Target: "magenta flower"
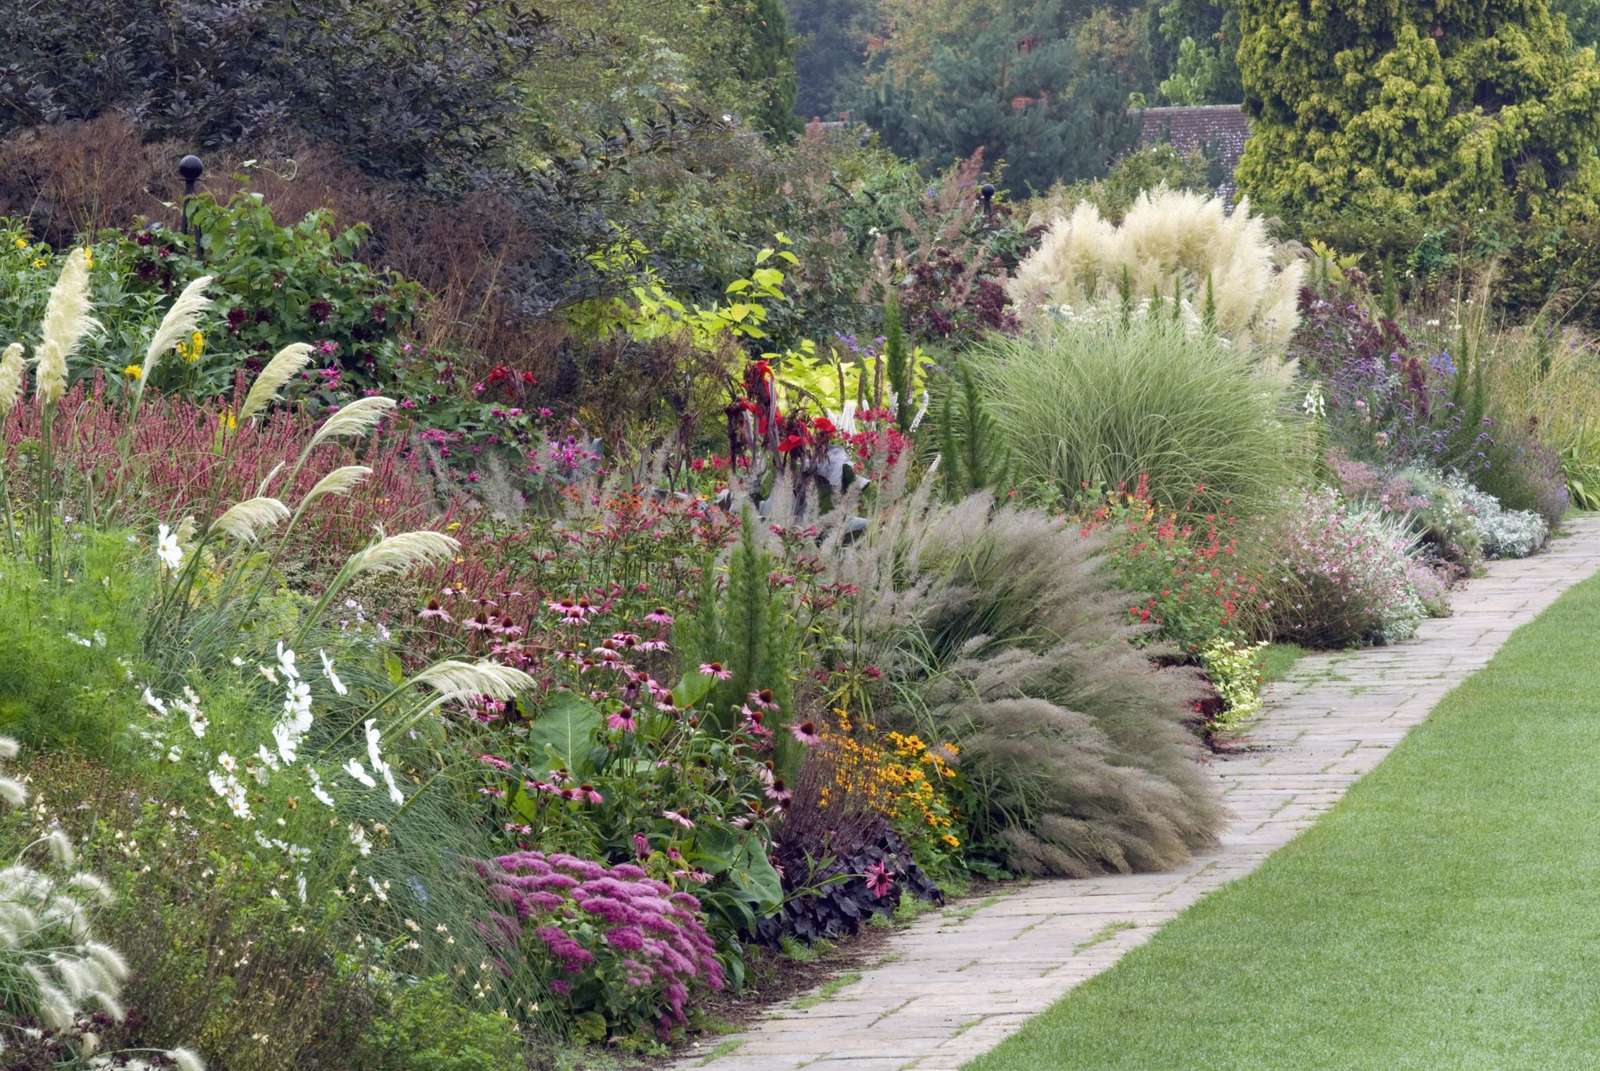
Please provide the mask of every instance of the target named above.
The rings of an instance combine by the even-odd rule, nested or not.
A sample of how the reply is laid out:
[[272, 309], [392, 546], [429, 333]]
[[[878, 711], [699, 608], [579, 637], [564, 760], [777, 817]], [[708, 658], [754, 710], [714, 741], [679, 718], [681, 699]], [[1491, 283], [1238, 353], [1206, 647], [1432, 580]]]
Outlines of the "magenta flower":
[[674, 621], [673, 615], [664, 608], [659, 607], [652, 612], [644, 616], [644, 620], [648, 623], [663, 625], [671, 625]]
[[690, 819], [676, 811], [670, 810], [666, 810], [662, 812], [662, 817], [681, 826], [686, 829], [695, 829], [695, 823]]
[[618, 711], [609, 716], [607, 722], [610, 728], [630, 733], [634, 732], [638, 728], [635, 713], [631, 707], [624, 706]]
[[453, 619], [441, 606], [437, 599], [431, 599], [425, 608], [419, 612], [419, 617], [424, 620], [438, 620], [448, 623]]
[[634, 848], [637, 858], [646, 858], [650, 853], [650, 845], [647, 837], [642, 834], [635, 833], [632, 838]]
[[808, 747], [813, 746], [821, 742], [821, 737], [814, 723], [807, 720], [791, 727], [791, 734], [799, 741]]
[[892, 876], [883, 862], [879, 861], [866, 868], [865, 877], [867, 887], [874, 897], [880, 899], [892, 891], [894, 883]]
[[699, 673], [721, 680], [731, 679], [733, 673], [719, 662], [702, 663], [699, 667]]
[[750, 706], [762, 711], [778, 710], [778, 705], [774, 701], [773, 693], [768, 689], [763, 689], [749, 693], [747, 700]]

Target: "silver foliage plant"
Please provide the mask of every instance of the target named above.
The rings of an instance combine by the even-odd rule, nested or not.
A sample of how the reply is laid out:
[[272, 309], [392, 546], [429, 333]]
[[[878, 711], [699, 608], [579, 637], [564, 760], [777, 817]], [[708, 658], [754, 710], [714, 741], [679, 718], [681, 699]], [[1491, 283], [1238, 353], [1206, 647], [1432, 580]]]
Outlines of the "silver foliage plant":
[[951, 506], [933, 501], [931, 478], [907, 496], [885, 495], [869, 533], [851, 545], [836, 536], [824, 542], [838, 581], [856, 585], [864, 656], [881, 668], [890, 687], [890, 709], [873, 713], [880, 724], [898, 722], [961, 745], [961, 768], [987, 809], [971, 817], [979, 833], [1000, 846], [1010, 867], [1021, 873], [1068, 875], [1169, 869], [1215, 839], [1224, 812], [1199, 763], [1199, 741], [1185, 726], [1201, 684], [1191, 669], [1158, 667], [1155, 660], [1172, 653], [1156, 645], [1134, 646], [1142, 627], [1130, 624], [1125, 595], [1117, 592], [1100, 559], [1100, 544], [1061, 518], [974, 494]]

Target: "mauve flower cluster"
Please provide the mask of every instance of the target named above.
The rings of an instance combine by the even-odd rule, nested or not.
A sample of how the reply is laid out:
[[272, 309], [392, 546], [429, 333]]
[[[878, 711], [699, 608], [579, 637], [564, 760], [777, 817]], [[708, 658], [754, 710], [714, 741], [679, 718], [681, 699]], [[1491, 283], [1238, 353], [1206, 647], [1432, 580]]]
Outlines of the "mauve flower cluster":
[[1396, 642], [1413, 634], [1426, 613], [1411, 567], [1413, 540], [1404, 523], [1347, 502], [1332, 488], [1300, 493], [1284, 512], [1283, 525], [1274, 543], [1273, 565], [1265, 579], [1270, 591], [1270, 612], [1278, 638], [1320, 648], [1335, 648], [1374, 642]]
[[561, 973], [549, 983], [552, 991], [574, 1002], [574, 1011], [600, 1010], [617, 1027], [653, 1022], [662, 1034], [686, 1022], [690, 995], [699, 988], [723, 989], [724, 971], [701, 917], [701, 905], [693, 895], [672, 889], [633, 864], [606, 865], [565, 854], [522, 851], [475, 864], [489, 884], [489, 894], [511, 913], [494, 912], [488, 937], [502, 946], [520, 945]]

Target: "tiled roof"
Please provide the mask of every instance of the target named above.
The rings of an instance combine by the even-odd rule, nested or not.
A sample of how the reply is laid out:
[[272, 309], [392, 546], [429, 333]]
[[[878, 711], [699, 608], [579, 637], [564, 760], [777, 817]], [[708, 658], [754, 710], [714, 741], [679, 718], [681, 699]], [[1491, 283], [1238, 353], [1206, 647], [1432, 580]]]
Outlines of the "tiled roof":
[[1141, 113], [1140, 144], [1145, 145], [1166, 141], [1182, 152], [1199, 150], [1211, 157], [1224, 177], [1218, 186], [1218, 192], [1231, 204], [1235, 190], [1233, 176], [1249, 132], [1248, 119], [1241, 104], [1157, 107], [1143, 109]]

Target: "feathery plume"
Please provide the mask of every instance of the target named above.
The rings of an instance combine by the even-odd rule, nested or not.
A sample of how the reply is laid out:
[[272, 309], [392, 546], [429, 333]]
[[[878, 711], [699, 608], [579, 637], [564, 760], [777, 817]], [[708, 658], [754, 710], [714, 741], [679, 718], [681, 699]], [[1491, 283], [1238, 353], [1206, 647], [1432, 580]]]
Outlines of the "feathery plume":
[[67, 363], [86, 334], [98, 324], [90, 317], [89, 272], [85, 251], [80, 248], [72, 251], [66, 258], [61, 275], [49, 295], [41, 328], [41, 342], [36, 351], [36, 395], [43, 404], [54, 404], [66, 390]]
[[346, 495], [373, 473], [370, 467], [358, 465], [349, 465], [333, 470], [316, 483], [301, 502], [299, 508], [302, 510], [319, 498], [325, 495]]
[[109, 885], [97, 875], [87, 871], [79, 871], [71, 876], [67, 882], [67, 886], [89, 894], [104, 903], [113, 903], [115, 895]]
[[189, 1049], [180, 1047], [169, 1051], [167, 1055], [176, 1065], [179, 1071], [206, 1071], [206, 1066], [201, 1057]]
[[84, 944], [84, 950], [101, 965], [104, 970], [114, 978], [119, 980], [126, 979], [130, 972], [127, 962], [115, 948], [99, 941], [89, 941]]
[[245, 543], [256, 542], [260, 532], [279, 524], [290, 516], [289, 510], [280, 500], [269, 497], [257, 497], [236, 504], [220, 516], [214, 523], [215, 527], [236, 540]]
[[162, 356], [174, 348], [177, 342], [186, 339], [196, 328], [199, 318], [212, 304], [211, 299], [203, 293], [213, 280], [213, 276], [207, 275], [196, 279], [184, 288], [167, 313], [148, 346], [135, 393], [139, 394]]
[[257, 496], [262, 496], [266, 494], [268, 489], [284, 466], [285, 461], [279, 461], [268, 473], [263, 479], [259, 485], [257, 491]]
[[15, 739], [7, 736], [0, 736], [0, 759], [11, 759], [16, 757], [20, 750], [20, 746]]
[[245, 421], [258, 414], [275, 401], [281, 387], [302, 370], [310, 361], [312, 347], [305, 343], [294, 343], [282, 348], [263, 369], [247, 394], [238, 416], [239, 421]]
[[307, 452], [329, 438], [359, 438], [371, 431], [387, 413], [396, 407], [396, 401], [386, 397], [376, 396], [357, 400], [345, 406], [328, 418], [315, 434], [307, 448]]
[[0, 359], [0, 418], [4, 418], [15, 405], [21, 394], [25, 369], [24, 349], [21, 343], [13, 342], [5, 350]]
[[415, 683], [426, 685], [439, 692], [441, 701], [466, 699], [484, 696], [507, 700], [532, 687], [533, 679], [522, 671], [486, 660], [470, 663], [454, 660], [445, 660], [428, 667], [413, 678]]
[[347, 565], [350, 577], [368, 573], [402, 573], [416, 565], [448, 560], [460, 550], [460, 544], [456, 539], [434, 531], [422, 530], [387, 537], [352, 556]]
[[13, 807], [20, 807], [24, 805], [27, 799], [27, 789], [22, 783], [11, 778], [0, 776], [0, 799]]
[[71, 867], [75, 861], [75, 851], [71, 840], [60, 828], [51, 830], [46, 839], [50, 853], [58, 864], [65, 867]]

